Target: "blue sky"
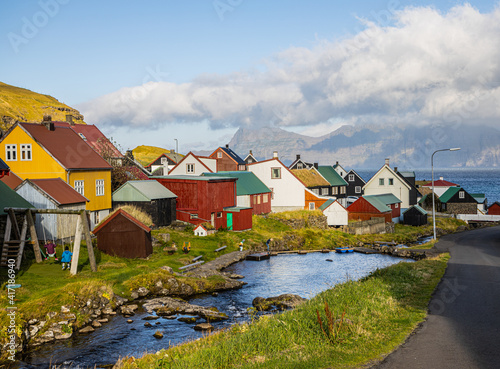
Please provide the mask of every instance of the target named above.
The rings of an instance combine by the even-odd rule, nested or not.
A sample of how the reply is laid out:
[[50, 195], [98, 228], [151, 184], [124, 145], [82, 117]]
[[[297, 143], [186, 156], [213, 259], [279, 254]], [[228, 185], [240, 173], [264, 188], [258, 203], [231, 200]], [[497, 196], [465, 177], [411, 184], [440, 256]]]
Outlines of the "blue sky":
[[[239, 126], [275, 125], [312, 135], [327, 133], [340, 125], [384, 121], [397, 115], [410, 122], [420, 113], [430, 122], [436, 116], [428, 112], [435, 108], [443, 118], [442, 108], [418, 102], [422, 100], [435, 100], [429, 92], [439, 93], [434, 87], [446, 85], [448, 89], [439, 91], [440, 96], [450, 94], [447, 109], [453, 113], [461, 108], [453, 102], [453, 95], [470, 104], [471, 97], [464, 97], [463, 92], [472, 91], [475, 85], [464, 72], [485, 71], [483, 63], [491, 67], [491, 73], [484, 73], [484, 79], [493, 83], [484, 89], [490, 94], [484, 103], [484, 121], [498, 117], [498, 112], [486, 102], [497, 94], [498, 56], [488, 45], [496, 39], [498, 49], [498, 1], [472, 1], [467, 5], [457, 1], [296, 1], [221, 0], [195, 1], [99, 1], [62, 0], [10, 1], [0, 4], [0, 81], [50, 95], [81, 110], [88, 123], [95, 124], [126, 148], [141, 144], [172, 147], [174, 138], [179, 138], [181, 151], [212, 148], [225, 144]], [[401, 72], [417, 70], [416, 77], [402, 85], [384, 87], [383, 92], [392, 97], [380, 101], [381, 91], [371, 90], [369, 85], [347, 79], [353, 73], [383, 76], [385, 70], [392, 70], [403, 64]], [[449, 54], [457, 53], [457, 64], [469, 54], [473, 57], [484, 50], [479, 60], [456, 66], [452, 59], [444, 61], [447, 41], [451, 40]], [[366, 95], [355, 105], [342, 100], [354, 92], [349, 86], [356, 86], [356, 97], [366, 89]], [[425, 66], [432, 66], [427, 74], [416, 61], [423, 50], [428, 56]], [[485, 41], [481, 48], [466, 36], [468, 32]], [[423, 46], [439, 40], [432, 51]], [[389, 99], [397, 99], [398, 107], [390, 106]], [[400, 97], [401, 90], [405, 90], [411, 98]], [[371, 83], [381, 85], [375, 78]]]

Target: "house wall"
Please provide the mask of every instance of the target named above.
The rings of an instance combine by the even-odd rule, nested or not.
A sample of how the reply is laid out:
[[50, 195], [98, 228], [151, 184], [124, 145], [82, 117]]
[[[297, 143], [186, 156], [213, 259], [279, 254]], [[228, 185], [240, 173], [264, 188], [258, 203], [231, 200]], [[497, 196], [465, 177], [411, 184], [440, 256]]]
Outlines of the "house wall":
[[348, 215], [348, 220], [351, 221], [364, 221], [379, 217], [384, 219], [386, 223], [391, 222], [392, 222], [392, 217], [390, 212], [382, 213], [365, 213], [349, 212]]
[[[168, 173], [168, 175], [190, 175], [199, 176], [203, 173], [209, 171], [206, 167], [210, 168], [210, 166], [205, 166], [201, 161], [190, 152], [181, 162]], [[187, 173], [187, 164], [194, 164], [194, 172]]]
[[[0, 156], [9, 166], [12, 172], [13, 172], [23, 179], [29, 178], [33, 179], [52, 178], [60, 178], [65, 181], [67, 181], [66, 172], [64, 168], [26, 133], [23, 129], [17, 126], [0, 142]], [[28, 161], [20, 161], [20, 144], [32, 144], [32, 160]], [[17, 146], [17, 160], [13, 161], [7, 161], [6, 156], [5, 145], [16, 144]]]
[[348, 224], [348, 213], [346, 209], [341, 205], [337, 202], [334, 202], [327, 208], [322, 212], [327, 218], [327, 222], [329, 226], [340, 226]]
[[447, 213], [456, 214], [477, 214], [477, 203], [447, 203], [445, 212]]
[[101, 229], [97, 234], [97, 245], [98, 249], [110, 255], [114, 255], [127, 258], [145, 258], [153, 253], [152, 245], [151, 232], [146, 232], [128, 219], [119, 214]]
[[426, 225], [428, 222], [428, 218], [427, 214], [423, 214], [415, 208], [411, 208], [410, 210], [406, 211], [403, 215], [403, 220], [404, 224], [414, 226], [419, 226]]
[[[354, 196], [359, 197], [363, 195], [363, 191], [362, 189], [365, 184], [365, 182], [359, 178], [355, 173], [354, 176], [354, 181], [350, 181], [348, 180], [349, 174], [347, 174], [344, 178], [344, 179], [348, 184], [346, 192], [347, 196]], [[356, 193], [355, 188], [356, 190], [356, 186], [359, 186], [360, 190], [360, 192]]]
[[157, 199], [149, 202], [145, 201], [113, 201], [113, 209], [119, 208], [120, 206], [131, 205], [136, 207], [140, 209], [149, 214], [152, 218], [154, 224], [154, 228], [162, 227], [170, 225], [174, 221], [176, 220], [176, 198], [166, 198], [164, 199]]
[[248, 230], [252, 228], [252, 210], [253, 209], [250, 208], [246, 209], [242, 209], [238, 212], [232, 212], [233, 216], [233, 231], [239, 231]]
[[[217, 172], [224, 171], [239, 171], [238, 164], [233, 161], [223, 150], [219, 149], [213, 153], [209, 157], [216, 160], [217, 164], [217, 168], [216, 170]], [[221, 152], [223, 157], [219, 158], [218, 157], [218, 153]]]
[[245, 195], [241, 196], [237, 196], [237, 207], [251, 207], [253, 210], [253, 214], [257, 215], [262, 214], [266, 214], [271, 212], [271, 193], [264, 193], [266, 194], [260, 193], [262, 194]]
[[[322, 205], [329, 199], [325, 198], [321, 198], [310, 192], [306, 190], [305, 191], [305, 204], [304, 209], [307, 210], [313, 210], [317, 209]], [[314, 204], [314, 209], [310, 208], [310, 204]]]
[[[305, 203], [305, 187], [288, 169], [277, 160], [269, 160], [248, 165], [248, 170], [254, 173], [273, 193], [271, 197], [271, 208], [273, 212], [278, 212], [292, 210], [299, 210], [304, 209]], [[271, 168], [281, 168], [281, 178], [277, 179], [271, 177]]]
[[[399, 205], [403, 208], [410, 208], [410, 191], [407, 186], [405, 182], [398, 176], [394, 174], [385, 166], [375, 174], [365, 186], [364, 189], [364, 195], [374, 195], [391, 193], [395, 195], [398, 199], [403, 202]], [[384, 178], [384, 185], [379, 185], [379, 179]], [[389, 185], [389, 179], [393, 178], [393, 185]]]
[[488, 211], [488, 215], [500, 215], [500, 205], [496, 204], [493, 204], [489, 207]]
[[[68, 184], [75, 189], [75, 181], [80, 180], [84, 181], [84, 195], [89, 201], [86, 206], [86, 209], [90, 211], [95, 211], [111, 209], [112, 205], [111, 176], [111, 170], [99, 170], [90, 171], [70, 171]], [[96, 191], [96, 180], [104, 180], [104, 195], [100, 196], [97, 196]], [[68, 181], [65, 177], [63, 180]]]

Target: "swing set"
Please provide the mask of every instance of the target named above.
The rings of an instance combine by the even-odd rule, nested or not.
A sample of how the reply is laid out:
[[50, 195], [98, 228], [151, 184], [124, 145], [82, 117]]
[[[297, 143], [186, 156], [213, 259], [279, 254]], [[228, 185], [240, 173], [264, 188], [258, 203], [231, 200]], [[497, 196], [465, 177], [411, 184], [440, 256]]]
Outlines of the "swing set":
[[[8, 214], [4, 237], [4, 241], [2, 251], [0, 258], [0, 266], [8, 266], [9, 259], [15, 259], [15, 269], [20, 270], [23, 253], [26, 242], [31, 242], [27, 238], [27, 232], [29, 227], [36, 263], [42, 263], [42, 256], [46, 257], [40, 247], [33, 218], [33, 214], [72, 214], [78, 216], [76, 224], [73, 249], [73, 255], [71, 263], [70, 274], [77, 275], [78, 264], [82, 235], [85, 237], [87, 247], [91, 270], [96, 273], [97, 269], [95, 258], [90, 231], [89, 215], [87, 210], [69, 210], [47, 209], [13, 208], [4, 208], [4, 211]], [[16, 215], [21, 215], [23, 218], [22, 227], [19, 231]], [[47, 243], [44, 227], [43, 230], [44, 242]]]

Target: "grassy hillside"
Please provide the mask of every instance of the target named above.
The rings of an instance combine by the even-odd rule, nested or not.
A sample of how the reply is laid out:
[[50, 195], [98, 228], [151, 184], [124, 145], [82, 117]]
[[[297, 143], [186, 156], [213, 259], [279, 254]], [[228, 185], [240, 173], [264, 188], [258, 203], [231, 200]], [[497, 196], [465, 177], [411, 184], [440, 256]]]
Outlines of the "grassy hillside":
[[144, 166], [149, 164], [159, 156], [163, 153], [170, 153], [170, 150], [158, 147], [152, 146], [141, 145], [133, 149], [134, 158], [138, 161]]
[[17, 121], [30, 122], [41, 122], [44, 115], [52, 115], [52, 120], [65, 121], [67, 114], [72, 114], [74, 123], [81, 124], [85, 124], [83, 115], [76, 110], [60, 102], [56, 99], [48, 95], [39, 94], [23, 88], [13, 86], [0, 82], [0, 129], [6, 130]]

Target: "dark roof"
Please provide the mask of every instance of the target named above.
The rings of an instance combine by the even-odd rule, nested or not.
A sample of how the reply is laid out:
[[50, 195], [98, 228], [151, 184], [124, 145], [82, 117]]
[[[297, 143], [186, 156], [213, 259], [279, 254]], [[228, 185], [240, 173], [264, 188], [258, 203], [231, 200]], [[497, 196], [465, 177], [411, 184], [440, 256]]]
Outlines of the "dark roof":
[[5, 215], [4, 209], [5, 207], [20, 208], [34, 208], [34, 206], [27, 201], [12, 189], [4, 183], [0, 181], [0, 215]]
[[271, 191], [253, 172], [241, 171], [222, 171], [224, 172], [210, 173], [203, 173], [203, 176], [212, 177], [222, 177], [237, 178], [236, 187], [237, 196], [258, 194], [265, 193], [270, 193]]
[[74, 131], [70, 128], [62, 126], [56, 126], [52, 132], [42, 124], [24, 123], [19, 123], [19, 126], [25, 130], [57, 160], [67, 169], [112, 169], [112, 167], [98, 154]]
[[226, 154], [232, 158], [237, 164], [245, 165], [247, 163], [231, 149], [227, 147], [219, 147], [219, 149], [223, 150]]
[[404, 214], [413, 208], [414, 208], [422, 214], [427, 216], [428, 212], [419, 206], [417, 205], [413, 205], [411, 206], [406, 210], [402, 213]]
[[122, 209], [120, 208], [111, 215], [105, 220], [98, 225], [98, 226], [91, 232], [95, 234], [99, 232], [106, 225], [119, 215], [121, 215], [144, 230], [145, 231], [150, 233], [151, 229], [138, 220], [128, 213]]
[[6, 171], [10, 171], [10, 169], [8, 165], [0, 158], [0, 173]]
[[52, 178], [50, 179], [28, 179], [23, 182], [30, 182], [44, 192], [49, 196], [59, 205], [64, 205], [81, 203], [85, 203], [89, 201], [86, 197], [83, 196], [74, 189], [60, 178]]
[[0, 179], [3, 183], [7, 184], [11, 189], [15, 189], [17, 186], [23, 182], [23, 180], [13, 172], [11, 170], [8, 174], [1, 178]]

